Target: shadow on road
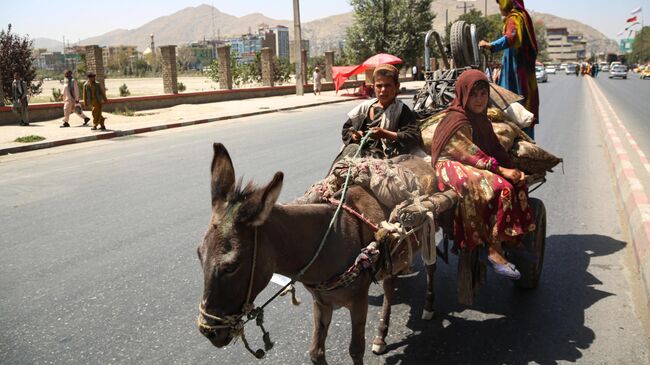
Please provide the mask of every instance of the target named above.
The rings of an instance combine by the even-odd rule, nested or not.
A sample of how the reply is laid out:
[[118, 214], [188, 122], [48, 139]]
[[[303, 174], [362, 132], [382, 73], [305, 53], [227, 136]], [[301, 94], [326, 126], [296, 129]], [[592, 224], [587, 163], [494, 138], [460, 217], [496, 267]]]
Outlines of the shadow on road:
[[[397, 342], [388, 337], [388, 352], [382, 356], [385, 364], [408, 364], [425, 363], [452, 364], [491, 364], [535, 362], [541, 364], [551, 364], [561, 361], [575, 361], [583, 356], [581, 351], [591, 346], [595, 338], [594, 332], [585, 325], [585, 310], [602, 299], [615, 294], [598, 290], [596, 285], [603, 284], [599, 279], [587, 271], [592, 257], [608, 256], [624, 248], [625, 243], [602, 235], [554, 235], [547, 238], [545, 265], [539, 287], [535, 290], [519, 290], [506, 280], [488, 274], [488, 282], [479, 294], [474, 306], [470, 308], [459, 305], [456, 298], [456, 262], [452, 260], [448, 266], [440, 260], [436, 280], [436, 314], [433, 320], [426, 322], [420, 319], [423, 306], [425, 276], [422, 267], [417, 277], [399, 281], [394, 304], [405, 303], [410, 306], [410, 317], [406, 326], [413, 332]], [[370, 305], [381, 306], [380, 298], [373, 297]], [[391, 331], [399, 330], [394, 325]]]

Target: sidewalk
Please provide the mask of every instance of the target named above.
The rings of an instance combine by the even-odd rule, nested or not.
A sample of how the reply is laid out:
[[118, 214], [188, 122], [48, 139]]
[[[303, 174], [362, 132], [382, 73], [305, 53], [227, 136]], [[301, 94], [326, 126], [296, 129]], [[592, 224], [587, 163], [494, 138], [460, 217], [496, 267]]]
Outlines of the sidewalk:
[[[62, 123], [61, 118], [52, 120], [32, 123], [24, 128], [17, 125], [5, 126], [0, 126], [0, 155], [11, 154], [75, 143], [107, 139], [128, 135], [218, 121], [249, 116], [335, 103], [351, 101], [358, 102], [357, 98], [348, 96], [340, 96], [346, 92], [343, 88], [337, 96], [334, 91], [323, 92], [317, 96], [312, 93], [307, 93], [303, 96], [289, 95], [272, 97], [236, 100], [202, 104], [187, 104], [179, 105], [169, 108], [136, 111], [134, 116], [127, 116], [110, 113], [105, 113], [107, 131], [91, 131], [89, 126], [82, 126], [83, 121], [75, 115], [70, 115], [70, 128], [59, 128]], [[43, 141], [28, 143], [15, 142], [15, 138], [24, 137], [29, 135], [35, 135], [45, 137]], [[401, 86], [411, 92], [420, 88], [424, 82], [420, 81], [402, 82]], [[90, 111], [84, 111], [89, 117]]]

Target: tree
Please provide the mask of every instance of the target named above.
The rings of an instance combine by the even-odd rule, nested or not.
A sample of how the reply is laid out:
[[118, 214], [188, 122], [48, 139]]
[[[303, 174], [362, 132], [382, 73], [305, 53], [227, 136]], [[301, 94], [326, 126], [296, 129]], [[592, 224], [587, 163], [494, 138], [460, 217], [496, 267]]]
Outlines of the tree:
[[348, 64], [357, 64], [377, 53], [388, 53], [402, 58], [406, 63], [415, 64], [418, 56], [422, 56], [424, 47], [424, 34], [430, 30], [435, 15], [430, 10], [432, 0], [349, 0], [354, 12], [355, 21], [353, 25], [347, 29], [347, 37], [344, 51]]
[[184, 45], [178, 47], [177, 54], [177, 62], [180, 69], [186, 71], [195, 68], [198, 60], [196, 56], [191, 47]]
[[[476, 25], [476, 34], [477, 40], [481, 40], [492, 41], [502, 36], [503, 21], [501, 19], [500, 15], [496, 14], [486, 17], [483, 16], [482, 12], [472, 8], [468, 13], [460, 15], [456, 21], [464, 21], [468, 23]], [[455, 21], [446, 25], [445, 32], [445, 38], [448, 42], [450, 35], [451, 26]]]
[[13, 79], [13, 73], [16, 71], [21, 74], [28, 87], [28, 95], [33, 95], [41, 93], [42, 80], [36, 80], [36, 70], [33, 64], [34, 58], [32, 55], [32, 41], [27, 37], [22, 37], [11, 32], [11, 23], [6, 31], [4, 29], [0, 31], [0, 79], [4, 96], [3, 102], [11, 100], [11, 86]]
[[647, 63], [650, 59], [650, 26], [645, 26], [636, 35], [632, 44], [632, 49], [631, 53], [629, 57], [631, 62], [636, 63]]
[[550, 58], [547, 50], [548, 46], [547, 41], [547, 33], [545, 23], [541, 20], [533, 21], [533, 25], [537, 43], [538, 47], [538, 53], [537, 60], [541, 62], [545, 62], [550, 61]]

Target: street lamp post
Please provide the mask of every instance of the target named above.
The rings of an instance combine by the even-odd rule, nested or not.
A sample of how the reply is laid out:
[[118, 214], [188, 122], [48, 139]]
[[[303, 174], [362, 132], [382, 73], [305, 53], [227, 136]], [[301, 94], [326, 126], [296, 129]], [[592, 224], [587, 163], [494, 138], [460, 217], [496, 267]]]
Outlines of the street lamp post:
[[302, 79], [302, 69], [301, 34], [300, 19], [299, 0], [293, 0], [294, 24], [294, 54], [296, 62], [296, 95], [300, 96], [304, 95]]

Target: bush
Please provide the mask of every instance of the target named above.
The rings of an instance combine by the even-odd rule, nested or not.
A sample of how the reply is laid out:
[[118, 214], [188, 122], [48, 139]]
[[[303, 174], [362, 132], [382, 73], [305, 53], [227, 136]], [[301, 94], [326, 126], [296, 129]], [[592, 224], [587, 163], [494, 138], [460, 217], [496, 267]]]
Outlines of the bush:
[[53, 88], [52, 89], [52, 98], [50, 98], [50, 101], [55, 102], [61, 102], [63, 99], [63, 95], [61, 91], [61, 89]]
[[29, 136], [19, 137], [14, 140], [15, 142], [24, 143], [28, 143], [41, 141], [46, 139], [46, 138], [41, 136], [35, 135], [27, 135]]
[[130, 95], [131, 94], [129, 90], [128, 91], [128, 87], [124, 82], [119, 88], [119, 92], [121, 97], [125, 97]]
[[178, 82], [177, 84], [177, 88], [179, 92], [184, 92], [186, 90], [186, 86], [181, 82]]

